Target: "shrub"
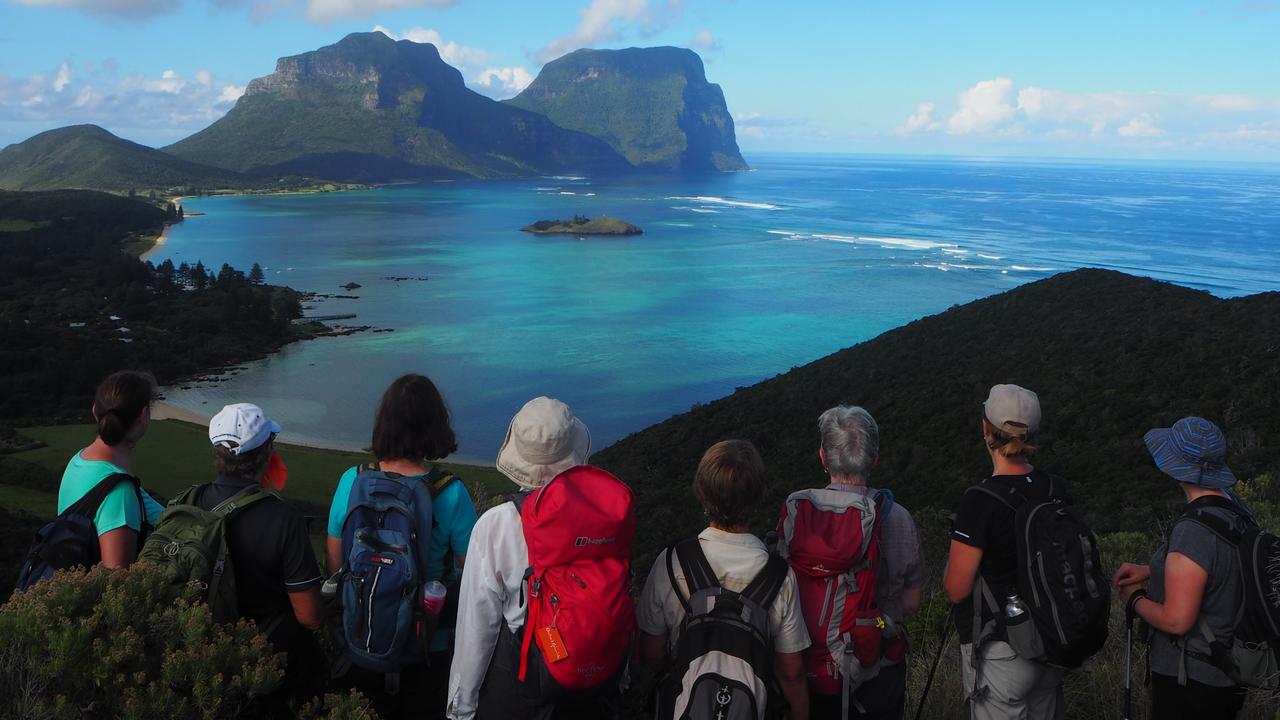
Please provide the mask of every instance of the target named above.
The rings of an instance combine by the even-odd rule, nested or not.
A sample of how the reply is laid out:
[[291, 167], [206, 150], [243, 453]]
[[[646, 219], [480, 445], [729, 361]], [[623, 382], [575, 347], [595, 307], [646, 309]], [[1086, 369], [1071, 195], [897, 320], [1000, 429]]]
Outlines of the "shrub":
[[235, 717], [251, 712], [254, 698], [268, 694], [283, 679], [283, 655], [272, 653], [265, 639], [248, 620], [232, 625], [215, 625], [207, 606], [195, 601], [196, 588], [173, 588], [164, 576], [140, 563], [127, 570], [108, 570], [100, 565], [88, 571], [66, 571], [24, 593], [16, 593], [0, 610], [0, 717], [31, 718], [72, 718], [91, 717], [210, 719]]

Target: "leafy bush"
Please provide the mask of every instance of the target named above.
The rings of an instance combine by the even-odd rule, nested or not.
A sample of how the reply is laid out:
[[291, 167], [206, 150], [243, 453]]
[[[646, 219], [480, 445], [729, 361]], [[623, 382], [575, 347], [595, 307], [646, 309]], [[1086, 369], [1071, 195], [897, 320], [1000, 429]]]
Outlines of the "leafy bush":
[[317, 698], [303, 707], [298, 716], [299, 720], [377, 720], [378, 716], [373, 709], [369, 701], [358, 691], [353, 690], [348, 693], [340, 694], [328, 694], [322, 698]]
[[283, 655], [272, 654], [265, 638], [248, 620], [232, 625], [215, 625], [206, 606], [195, 601], [195, 588], [177, 589], [143, 563], [126, 570], [108, 570], [100, 565], [87, 572], [64, 572], [26, 592], [15, 594], [0, 610], [0, 716], [19, 718], [72, 718], [91, 717], [211, 719], [236, 717], [252, 712], [254, 699], [270, 693], [283, 678]]

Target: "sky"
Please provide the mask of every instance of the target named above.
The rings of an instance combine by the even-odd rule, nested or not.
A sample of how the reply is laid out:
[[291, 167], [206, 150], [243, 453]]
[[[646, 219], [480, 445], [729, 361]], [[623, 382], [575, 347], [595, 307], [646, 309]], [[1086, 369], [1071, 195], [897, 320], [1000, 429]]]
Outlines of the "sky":
[[393, 37], [434, 43], [476, 91], [501, 100], [530, 83], [544, 63], [574, 49], [666, 45], [692, 48], [703, 57], [709, 80], [722, 85], [743, 152], [805, 152], [1280, 162], [1280, 1], [1162, 0], [1045, 2], [833, 0], [131, 0], [0, 0], [0, 147], [66, 124], [95, 123], [135, 142], [162, 147], [205, 127], [229, 111], [250, 80], [271, 73], [276, 59], [334, 43], [348, 33], [379, 30]]

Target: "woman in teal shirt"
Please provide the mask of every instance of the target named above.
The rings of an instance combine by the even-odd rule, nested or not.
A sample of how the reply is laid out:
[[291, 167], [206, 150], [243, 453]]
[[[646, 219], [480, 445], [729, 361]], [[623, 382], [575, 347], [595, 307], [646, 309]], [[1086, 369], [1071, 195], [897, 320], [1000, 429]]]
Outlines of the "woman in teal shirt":
[[[124, 371], [109, 376], [97, 388], [92, 410], [97, 426], [97, 438], [71, 458], [64, 472], [58, 493], [58, 512], [62, 513], [110, 475], [117, 473], [132, 474], [131, 452], [149, 427], [150, 407], [155, 395], [155, 383], [148, 374]], [[146, 525], [154, 524], [163, 508], [144, 491], [136, 491], [131, 483], [119, 483], [105, 498], [93, 518], [98, 535], [101, 562], [108, 567], [118, 568], [127, 567], [136, 559], [145, 518]]]
[[[456, 442], [444, 401], [435, 385], [423, 375], [409, 374], [395, 380], [383, 395], [375, 419], [371, 448], [381, 470], [432, 484], [432, 527], [425, 579], [443, 581], [455, 598], [463, 561], [477, 517], [473, 502], [463, 482], [456, 480], [441, 482], [443, 475], [432, 463], [456, 451]], [[451, 631], [436, 631], [431, 642], [430, 673], [425, 666], [415, 673], [402, 673], [401, 692], [391, 698], [382, 694], [382, 676], [364, 678], [359, 668], [352, 667], [351, 683], [371, 697], [380, 716], [388, 719], [405, 715], [443, 718], [448, 671], [451, 661]], [[348, 503], [359, 469], [352, 466], [341, 476], [332, 501], [327, 525], [326, 564], [330, 576], [342, 567], [342, 527], [348, 511]]]

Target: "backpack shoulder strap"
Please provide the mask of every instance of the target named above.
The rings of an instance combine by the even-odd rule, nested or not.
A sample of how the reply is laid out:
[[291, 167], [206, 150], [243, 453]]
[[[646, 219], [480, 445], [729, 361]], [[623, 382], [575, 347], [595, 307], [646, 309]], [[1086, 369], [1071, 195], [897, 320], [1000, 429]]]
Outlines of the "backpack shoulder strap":
[[456, 476], [447, 471], [440, 470], [437, 466], [433, 465], [424, 480], [428, 486], [433, 500], [439, 496], [446, 488], [454, 482], [460, 480]]
[[1218, 506], [1216, 504], [1210, 505], [1206, 504], [1198, 507], [1189, 507], [1175, 522], [1185, 519], [1201, 525], [1226, 542], [1234, 547], [1239, 548], [1244, 538], [1244, 533], [1229, 521], [1214, 513], [1206, 511], [1206, 507]]
[[145, 516], [145, 509], [142, 503], [140, 491], [140, 481], [135, 477], [126, 473], [112, 473], [101, 480], [80, 499], [67, 508], [61, 515], [70, 515], [75, 514], [93, 517], [109, 494], [122, 482], [128, 482], [133, 484], [138, 498], [140, 510]]
[[895, 497], [892, 491], [887, 489], [879, 488], [874, 490], [874, 499], [878, 519], [887, 517], [895, 503]]
[[771, 553], [765, 565], [739, 595], [754, 603], [767, 612], [781, 590], [787, 577], [789, 566], [786, 560], [776, 553]]
[[977, 492], [994, 498], [999, 502], [1015, 512], [1026, 502], [1026, 498], [1019, 490], [1008, 484], [995, 482], [992, 478], [988, 478], [966, 489], [965, 492]]
[[282, 499], [276, 493], [267, 491], [257, 486], [251, 486], [240, 491], [212, 508], [211, 512], [229, 519], [237, 515], [249, 506], [259, 501], [270, 498]]
[[695, 536], [677, 543], [674, 547], [677, 558], [680, 563], [690, 594], [698, 593], [698, 591], [720, 587], [720, 583], [709, 563], [701, 546], [699, 538]]

